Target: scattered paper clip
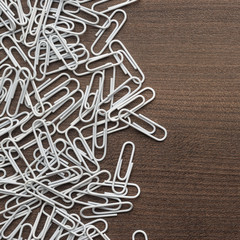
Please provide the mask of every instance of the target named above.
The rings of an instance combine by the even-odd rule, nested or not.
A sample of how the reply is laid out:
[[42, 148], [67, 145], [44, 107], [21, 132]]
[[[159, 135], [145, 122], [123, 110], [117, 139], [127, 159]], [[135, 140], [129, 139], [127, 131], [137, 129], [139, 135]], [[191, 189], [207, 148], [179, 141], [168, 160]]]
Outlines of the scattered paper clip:
[[[107, 0], [26, 0], [0, 0], [0, 174], [0, 198], [1, 202], [0, 215], [2, 220], [0, 224], [0, 239], [7, 240], [63, 240], [93, 240], [98, 239], [111, 240], [107, 235], [108, 223], [104, 218], [115, 217], [133, 210], [133, 200], [142, 193], [139, 185], [131, 181], [135, 149], [135, 143], [128, 141], [123, 144], [118, 159], [112, 159], [112, 165], [116, 167], [113, 174], [104, 168], [102, 163], [108, 156], [108, 150], [118, 146], [110, 141], [109, 135], [126, 130], [132, 127], [154, 140], [163, 141], [167, 136], [166, 129], [138, 112], [154, 100], [156, 91], [150, 87], [143, 87], [145, 76], [141, 69], [123, 43], [117, 37], [127, 20], [127, 13], [122, 8], [138, 0], [119, 0], [118, 2]], [[147, 239], [145, 231], [138, 230], [132, 234], [132, 240], [140, 233]], [[92, 33], [93, 40], [86, 39]], [[125, 172], [122, 165], [127, 166]], [[92, 30], [96, 30], [95, 36]], [[143, 125], [137, 121], [143, 121]]]

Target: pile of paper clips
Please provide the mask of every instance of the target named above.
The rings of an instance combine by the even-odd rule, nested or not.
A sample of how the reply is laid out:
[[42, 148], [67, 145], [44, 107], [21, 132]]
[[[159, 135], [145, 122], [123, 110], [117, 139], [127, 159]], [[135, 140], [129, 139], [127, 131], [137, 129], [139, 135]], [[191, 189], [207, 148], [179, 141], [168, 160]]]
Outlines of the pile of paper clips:
[[[129, 182], [132, 169], [135, 146], [132, 142], [124, 142], [113, 176], [108, 170], [101, 168], [100, 163], [106, 157], [108, 142], [108, 135], [131, 127], [157, 141], [163, 141], [167, 135], [166, 129], [147, 117], [136, 112], [155, 99], [155, 91], [149, 87], [142, 87], [145, 76], [123, 43], [115, 38], [127, 19], [126, 11], [119, 9], [138, 0], [127, 0], [117, 4], [110, 0], [26, 0], [26, 4], [20, 0], [0, 0], [0, 118], [0, 135], [2, 139], [0, 149], [0, 239], [30, 240], [34, 239], [67, 240], [109, 239], [106, 234], [108, 224], [105, 218], [116, 216], [120, 213], [128, 212], [134, 207], [130, 200], [139, 196], [141, 190], [137, 184]], [[88, 48], [82, 39], [92, 33], [96, 29], [95, 39]], [[122, 176], [122, 161], [128, 161], [128, 167], [125, 176]], [[130, 159], [123, 159], [126, 148], [131, 149]], [[137, 234], [142, 234], [147, 239], [146, 233], [138, 229], [132, 236], [133, 240]], [[80, 206], [80, 212], [74, 211], [76, 205]], [[82, 88], [82, 83], [86, 83], [86, 89]], [[122, 74], [122, 79], [118, 78], [118, 73]], [[105, 90], [108, 83], [109, 90]], [[37, 215], [32, 213], [37, 210]]]

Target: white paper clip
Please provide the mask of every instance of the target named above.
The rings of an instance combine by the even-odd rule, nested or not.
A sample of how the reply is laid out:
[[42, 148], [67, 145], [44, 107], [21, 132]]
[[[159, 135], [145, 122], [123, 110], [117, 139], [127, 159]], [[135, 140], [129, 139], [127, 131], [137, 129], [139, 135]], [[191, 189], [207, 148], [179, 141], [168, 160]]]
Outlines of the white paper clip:
[[[112, 5], [108, 7], [101, 11], [103, 13], [107, 13], [114, 10], [125, 6], [135, 2], [139, 0], [126, 0], [122, 2], [114, 5]], [[111, 1], [109, 0], [102, 0], [98, 1], [92, 5], [92, 9], [96, 11], [97, 11], [96, 7], [99, 5], [104, 5], [104, 3]]]
[[[111, 68], [120, 65], [122, 63], [124, 58], [121, 52], [119, 51], [115, 52], [105, 54], [91, 58], [86, 62], [86, 67], [87, 71], [92, 72], [103, 70], [108, 69], [106, 68]], [[114, 56], [117, 55], [118, 57], [116, 61], [116, 63], [108, 62], [99, 66], [92, 68], [88, 65], [93, 65], [93, 63], [96, 64], [96, 62], [101, 62], [101, 60], [105, 59], [112, 56]]]
[[[107, 217], [113, 217], [118, 215], [118, 213], [123, 213], [131, 211], [133, 207], [133, 204], [130, 202], [124, 201], [126, 202], [110, 203], [104, 204], [100, 204], [89, 206], [84, 207], [80, 210], [80, 214], [82, 217], [87, 219]], [[87, 210], [91, 210], [95, 212], [94, 213], [93, 215], [87, 215], [83, 213]], [[126, 205], [130, 207], [127, 208], [122, 206]], [[110, 207], [117, 207], [117, 209], [112, 208]], [[96, 210], [99, 209], [99, 211]], [[121, 209], [122, 208], [124, 209]], [[104, 210], [106, 211], [103, 211]]]
[[[165, 128], [137, 112], [155, 99], [155, 91], [151, 88], [142, 86], [145, 79], [143, 72], [122, 42], [115, 39], [127, 20], [127, 13], [120, 8], [138, 0], [118, 0], [118, 2], [106, 0], [27, 0], [24, 5], [22, 0], [0, 0], [0, 138], [0, 199], [2, 203], [0, 211], [0, 239], [23, 240], [76, 240], [110, 239], [106, 234], [108, 222], [102, 218], [115, 216], [132, 210], [133, 206], [131, 200], [137, 198], [141, 191], [137, 184], [130, 182], [135, 150], [134, 143], [127, 141], [122, 146], [113, 177], [100, 161], [106, 160], [108, 148], [113, 146], [107, 135], [132, 127], [158, 141], [163, 141], [168, 134]], [[146, 240], [148, 235], [139, 229], [132, 236], [133, 240], [137, 234], [142, 234]], [[78, 213], [73, 211], [78, 204], [80, 208]], [[122, 169], [126, 160], [126, 170]], [[86, 223], [86, 219], [96, 219]], [[87, 38], [92, 35], [93, 41]]]
[[[118, 33], [121, 29], [125, 23], [127, 19], [127, 15], [125, 11], [121, 10], [115, 10], [110, 16], [110, 24], [109, 29], [111, 25], [114, 24], [116, 25], [114, 29], [109, 36], [105, 42], [105, 44], [97, 53], [94, 49], [97, 44], [99, 44], [99, 41], [102, 37], [106, 31], [107, 27], [106, 29], [100, 29], [96, 34], [97, 37], [93, 43], [91, 47], [91, 52], [95, 55], [99, 55], [103, 53], [109, 45], [110, 43]], [[119, 23], [114, 17], [120, 13], [121, 14], [123, 14], [123, 20]], [[108, 24], [109, 26], [109, 24], [108, 20], [104, 25], [104, 26]]]
[[[85, 23], [85, 24], [93, 26], [99, 28], [106, 28], [110, 25], [110, 21], [109, 17], [108, 16], [104, 14], [93, 10], [85, 7], [81, 5], [76, 1], [65, 1], [64, 5], [63, 6], [63, 13], [64, 13], [72, 18], [77, 19], [77, 20]], [[90, 17], [90, 19], [92, 18], [95, 20], [88, 20], [88, 19], [76, 15], [82, 12], [86, 14], [84, 15], [89, 15]], [[107, 20], [109, 23], [109, 24], [99, 25], [101, 19], [99, 18], [107, 19]], [[76, 8], [74, 9], [76, 10], [66, 10], [66, 6], [69, 5]]]
[[[152, 131], [149, 131], [144, 128], [135, 122], [133, 122], [129, 123], [129, 127], [130, 126], [141, 132], [146, 135], [157, 141], [163, 141], [166, 139], [167, 135], [167, 130], [162, 126], [153, 121], [145, 116], [141, 114], [137, 114], [127, 109], [121, 109], [119, 113], [119, 119], [125, 123], [127, 124], [127, 122], [124, 118], [124, 116], [127, 112], [127, 116], [131, 116], [131, 115], [139, 119], [140, 119], [146, 123], [150, 124], [149, 125], [152, 129]], [[162, 137], [156, 137], [154, 134], [158, 128], [159, 129], [164, 133]]]
[[[120, 155], [118, 161], [116, 169], [113, 177], [112, 184], [112, 191], [116, 194], [123, 194], [126, 190], [127, 185], [130, 177], [133, 165], [133, 159], [135, 151], [135, 146], [133, 142], [125, 142], [122, 147]], [[127, 146], [131, 146], [131, 148], [132, 148], [130, 157], [127, 170], [125, 175], [123, 178], [121, 175], [121, 169], [122, 165], [123, 157], [124, 152]], [[118, 181], [123, 182], [123, 184], [120, 188], [123, 190], [119, 191], [116, 189], [115, 182]], [[119, 184], [118, 186], [117, 188], [119, 188]]]

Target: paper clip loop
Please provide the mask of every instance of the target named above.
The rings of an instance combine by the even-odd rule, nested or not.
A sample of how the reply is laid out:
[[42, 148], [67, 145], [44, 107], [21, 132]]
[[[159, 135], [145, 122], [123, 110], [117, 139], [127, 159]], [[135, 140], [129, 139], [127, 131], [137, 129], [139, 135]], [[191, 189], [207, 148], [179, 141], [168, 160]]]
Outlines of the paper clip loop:
[[103, 240], [110, 240], [110, 238], [108, 238], [106, 234], [101, 232], [98, 228], [92, 225], [93, 226], [88, 227], [86, 231], [86, 234], [89, 240], [94, 240], [94, 239], [90, 234], [90, 229], [91, 231], [94, 230], [98, 235], [99, 237], [100, 235]]
[[145, 240], [148, 240], [148, 236], [147, 236], [146, 232], [145, 232], [142, 230], [138, 230], [134, 232], [132, 236], [132, 240], [136, 240], [135, 236], [138, 234], [142, 234], [144, 236]]
[[[112, 191], [116, 194], [123, 194], [126, 190], [127, 185], [130, 177], [133, 165], [133, 159], [135, 151], [135, 144], [132, 142], [128, 141], [123, 144], [120, 154], [115, 172], [113, 177], [112, 184]], [[124, 177], [121, 177], [121, 169], [122, 165], [123, 157], [124, 152], [127, 146], [131, 146], [132, 149], [129, 161], [128, 167], [126, 173]], [[116, 190], [115, 182], [118, 180], [124, 183], [121, 185], [122, 190], [120, 191]], [[119, 187], [118, 185], [117, 187]]]

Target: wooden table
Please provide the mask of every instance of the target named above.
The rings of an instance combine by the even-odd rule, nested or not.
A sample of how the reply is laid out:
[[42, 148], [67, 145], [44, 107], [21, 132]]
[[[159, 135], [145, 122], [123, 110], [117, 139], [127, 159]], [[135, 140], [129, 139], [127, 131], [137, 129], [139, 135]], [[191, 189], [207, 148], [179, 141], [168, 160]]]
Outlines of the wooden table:
[[142, 113], [166, 127], [168, 131], [168, 138], [162, 143], [156, 142], [132, 129], [109, 136], [109, 150], [103, 165], [114, 170], [123, 142], [130, 140], [136, 144], [136, 151], [131, 181], [138, 184], [141, 188], [141, 196], [133, 201], [134, 209], [129, 213], [120, 215], [116, 218], [109, 219], [109, 227], [108, 236], [114, 240], [130, 240], [133, 232], [138, 229], [146, 230], [150, 240], [240, 240], [240, 146], [239, 142], [240, 134], [240, 100], [239, 96], [240, 82], [240, 2], [232, 0], [142, 0], [125, 8], [129, 20], [118, 36], [125, 44], [146, 75], [145, 86], [153, 87], [156, 91], [156, 99], [144, 109]]
[[155, 88], [157, 96], [153, 103], [146, 107], [145, 113], [168, 129], [168, 137], [164, 143], [158, 143], [138, 134], [127, 135], [126, 139], [132, 139], [136, 145], [136, 152], [134, 168], [131, 180], [139, 184], [142, 191], [141, 195], [134, 203], [134, 209], [130, 214], [122, 215], [115, 219], [110, 224], [109, 236], [116, 240], [130, 239], [130, 233], [139, 228], [147, 231], [150, 240], [227, 240], [240, 239], [240, 116], [240, 42], [240, 1], [228, 0], [149, 0], [139, 2], [126, 8], [129, 20], [119, 36], [124, 42], [146, 75], [146, 85]]

